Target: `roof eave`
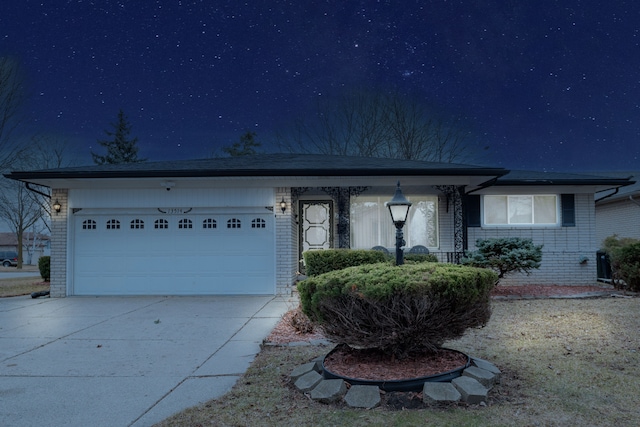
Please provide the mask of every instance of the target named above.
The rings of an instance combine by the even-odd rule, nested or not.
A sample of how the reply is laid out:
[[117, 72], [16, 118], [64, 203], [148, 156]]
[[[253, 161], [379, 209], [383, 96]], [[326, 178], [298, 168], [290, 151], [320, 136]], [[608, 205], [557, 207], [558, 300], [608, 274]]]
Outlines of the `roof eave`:
[[22, 181], [35, 180], [80, 179], [139, 178], [155, 178], [166, 177], [170, 178], [227, 177], [249, 177], [298, 176], [440, 176], [505, 176], [509, 171], [504, 169], [482, 168], [421, 169], [405, 169], [401, 168], [393, 169], [311, 169], [267, 170], [262, 169], [210, 170], [160, 170], [138, 171], [98, 171], [58, 172], [54, 171], [14, 172], [3, 175], [7, 178]]

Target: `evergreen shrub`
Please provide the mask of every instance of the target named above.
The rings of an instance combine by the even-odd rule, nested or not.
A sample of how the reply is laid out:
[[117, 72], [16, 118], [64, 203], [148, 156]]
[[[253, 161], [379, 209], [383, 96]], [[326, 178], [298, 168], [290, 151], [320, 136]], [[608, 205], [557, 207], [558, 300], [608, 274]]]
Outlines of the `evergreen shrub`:
[[319, 326], [330, 340], [354, 347], [377, 349], [400, 358], [415, 352], [432, 352], [440, 348], [445, 341], [460, 337], [468, 328], [485, 325], [490, 317], [490, 292], [497, 279], [497, 274], [491, 270], [447, 264], [431, 263], [419, 263], [394, 266], [387, 262], [352, 267], [312, 277], [298, 283], [302, 310], [314, 322]]
[[475, 267], [494, 269], [498, 274], [498, 279], [502, 279], [506, 275], [515, 272], [530, 274], [532, 270], [540, 267], [542, 258], [542, 249], [543, 245], [535, 246], [531, 239], [513, 237], [508, 238], [501, 238], [479, 239], [475, 242], [477, 250], [468, 252], [462, 262], [463, 264]]
[[44, 281], [50, 281], [50, 256], [41, 256], [38, 260], [38, 265], [39, 271], [41, 276]]
[[332, 271], [339, 270], [353, 266], [383, 262], [389, 259], [383, 252], [371, 250], [330, 249], [325, 250], [320, 250], [308, 251], [303, 254], [306, 268], [306, 272], [308, 276], [315, 276]]
[[630, 243], [613, 252], [611, 260], [612, 262], [612, 268], [616, 279], [623, 282], [624, 286], [620, 283], [618, 283], [618, 287], [623, 287], [631, 291], [636, 292], [640, 291], [640, 243]]

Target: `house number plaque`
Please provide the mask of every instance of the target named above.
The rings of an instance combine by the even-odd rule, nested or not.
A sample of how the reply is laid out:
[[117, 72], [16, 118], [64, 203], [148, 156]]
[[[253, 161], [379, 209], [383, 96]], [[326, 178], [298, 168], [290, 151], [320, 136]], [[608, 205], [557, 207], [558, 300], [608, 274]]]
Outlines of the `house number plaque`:
[[186, 214], [190, 212], [193, 208], [163, 208], [165, 209], [158, 208], [158, 211], [164, 214]]

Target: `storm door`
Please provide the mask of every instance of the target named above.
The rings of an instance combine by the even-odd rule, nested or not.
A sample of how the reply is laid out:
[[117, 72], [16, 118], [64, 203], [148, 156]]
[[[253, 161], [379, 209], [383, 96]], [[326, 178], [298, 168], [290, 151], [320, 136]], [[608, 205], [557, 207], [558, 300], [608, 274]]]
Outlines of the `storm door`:
[[300, 233], [301, 242], [300, 246], [301, 254], [309, 250], [328, 249], [332, 246], [332, 201], [300, 201], [300, 209], [302, 218], [300, 223], [301, 228]]

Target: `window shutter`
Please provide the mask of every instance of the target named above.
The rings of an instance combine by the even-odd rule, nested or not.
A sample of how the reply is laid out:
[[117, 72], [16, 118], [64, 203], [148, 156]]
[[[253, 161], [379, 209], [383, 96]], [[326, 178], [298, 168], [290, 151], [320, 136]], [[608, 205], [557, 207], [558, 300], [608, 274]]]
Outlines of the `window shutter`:
[[576, 227], [575, 214], [575, 198], [574, 194], [561, 194], [561, 203], [562, 225], [564, 227]]
[[466, 218], [468, 227], [481, 227], [481, 210], [480, 195], [467, 195], [466, 200]]

